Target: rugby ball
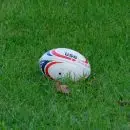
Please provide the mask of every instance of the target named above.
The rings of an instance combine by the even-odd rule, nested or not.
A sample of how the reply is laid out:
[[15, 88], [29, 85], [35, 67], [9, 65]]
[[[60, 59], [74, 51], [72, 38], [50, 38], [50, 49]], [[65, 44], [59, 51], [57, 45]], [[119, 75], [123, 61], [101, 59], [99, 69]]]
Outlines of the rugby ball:
[[76, 51], [70, 49], [64, 48], [56, 48], [58, 49], [54, 49], [50, 50], [44, 54], [42, 56], [39, 61], [40, 67], [41, 70], [43, 74], [51, 78], [51, 79], [58, 80], [65, 78], [69, 78], [74, 81], [80, 80], [82, 77], [86, 78], [90, 75], [91, 71], [90, 65], [88, 61], [83, 55]]

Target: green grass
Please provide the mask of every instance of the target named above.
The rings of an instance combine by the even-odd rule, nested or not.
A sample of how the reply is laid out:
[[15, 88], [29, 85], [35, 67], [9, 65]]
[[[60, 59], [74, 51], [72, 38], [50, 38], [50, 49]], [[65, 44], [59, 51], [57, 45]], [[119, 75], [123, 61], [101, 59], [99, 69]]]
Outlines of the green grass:
[[[35, 130], [72, 130], [70, 129], [79, 130], [105, 130], [109, 129], [116, 130], [130, 130], [130, 106], [120, 106], [117, 102], [121, 99], [126, 101], [130, 100], [130, 83], [129, 85], [130, 75], [129, 70], [130, 65], [128, 61], [128, 49], [130, 42], [128, 25], [130, 25], [129, 12], [130, 2], [126, 0], [51, 0], [0, 0], [0, 129], [4, 130], [8, 129]], [[75, 83], [67, 81], [73, 93], [69, 96], [64, 96], [66, 95], [56, 93], [54, 86], [55, 86], [54, 81], [44, 78], [43, 79], [38, 65], [38, 61], [41, 55], [48, 50], [59, 47], [64, 47], [73, 49], [80, 52], [88, 58], [91, 64], [92, 72], [88, 80]]]

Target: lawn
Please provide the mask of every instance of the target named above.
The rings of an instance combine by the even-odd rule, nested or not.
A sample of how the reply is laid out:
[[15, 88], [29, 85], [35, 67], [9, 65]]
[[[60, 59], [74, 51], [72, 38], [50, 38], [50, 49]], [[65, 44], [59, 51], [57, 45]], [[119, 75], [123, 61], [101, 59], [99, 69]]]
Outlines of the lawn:
[[[129, 47], [130, 42], [129, 33], [129, 28], [130, 23], [129, 10], [130, 4], [129, 0], [0, 0], [0, 130], [47, 130], [126, 130], [130, 130], [130, 105], [121, 105], [117, 102], [120, 100], [125, 101], [130, 101], [130, 65], [128, 61]], [[91, 76], [86, 80], [75, 83], [68, 81], [66, 81], [71, 90], [71, 95], [64, 95], [55, 92], [55, 82], [42, 76], [39, 68], [38, 61], [42, 54], [48, 50], [59, 47], [64, 47], [73, 49], [88, 57], [92, 70]]]

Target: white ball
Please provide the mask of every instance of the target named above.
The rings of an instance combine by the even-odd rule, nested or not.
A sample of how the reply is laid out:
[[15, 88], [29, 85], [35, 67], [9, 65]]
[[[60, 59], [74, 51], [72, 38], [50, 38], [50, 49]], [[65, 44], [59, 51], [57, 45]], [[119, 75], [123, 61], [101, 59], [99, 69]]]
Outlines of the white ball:
[[58, 48], [49, 51], [42, 55], [42, 56], [39, 61], [40, 66], [42, 73], [49, 77], [56, 80], [68, 77], [69, 78], [74, 81], [75, 81], [79, 80], [84, 77], [86, 78], [90, 75], [91, 71], [90, 65], [87, 59], [82, 55], [80, 53], [70, 49], [64, 48]]

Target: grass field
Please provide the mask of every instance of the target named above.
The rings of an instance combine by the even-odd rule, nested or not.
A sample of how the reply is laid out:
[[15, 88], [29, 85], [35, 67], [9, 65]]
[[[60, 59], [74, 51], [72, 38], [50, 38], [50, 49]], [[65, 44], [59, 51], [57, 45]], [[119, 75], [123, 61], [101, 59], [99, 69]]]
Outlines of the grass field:
[[[13, 130], [83, 130], [105, 130], [109, 129], [114, 130], [130, 130], [130, 106], [128, 105], [122, 106], [118, 104], [118, 100], [129, 101], [130, 99], [130, 86], [129, 82], [130, 78], [130, 65], [128, 61], [128, 44], [130, 44], [128, 25], [130, 25], [129, 9], [130, 5], [129, 0], [0, 0], [0, 130], [12, 129]], [[72, 92], [70, 96], [57, 93], [54, 88], [55, 86], [54, 81], [42, 77], [38, 64], [38, 60], [43, 53], [53, 48], [57, 48], [58, 47], [64, 47], [73, 49], [80, 52], [88, 58], [91, 64], [92, 70], [91, 76], [86, 81], [82, 81], [75, 83], [68, 81], [68, 83]]]

